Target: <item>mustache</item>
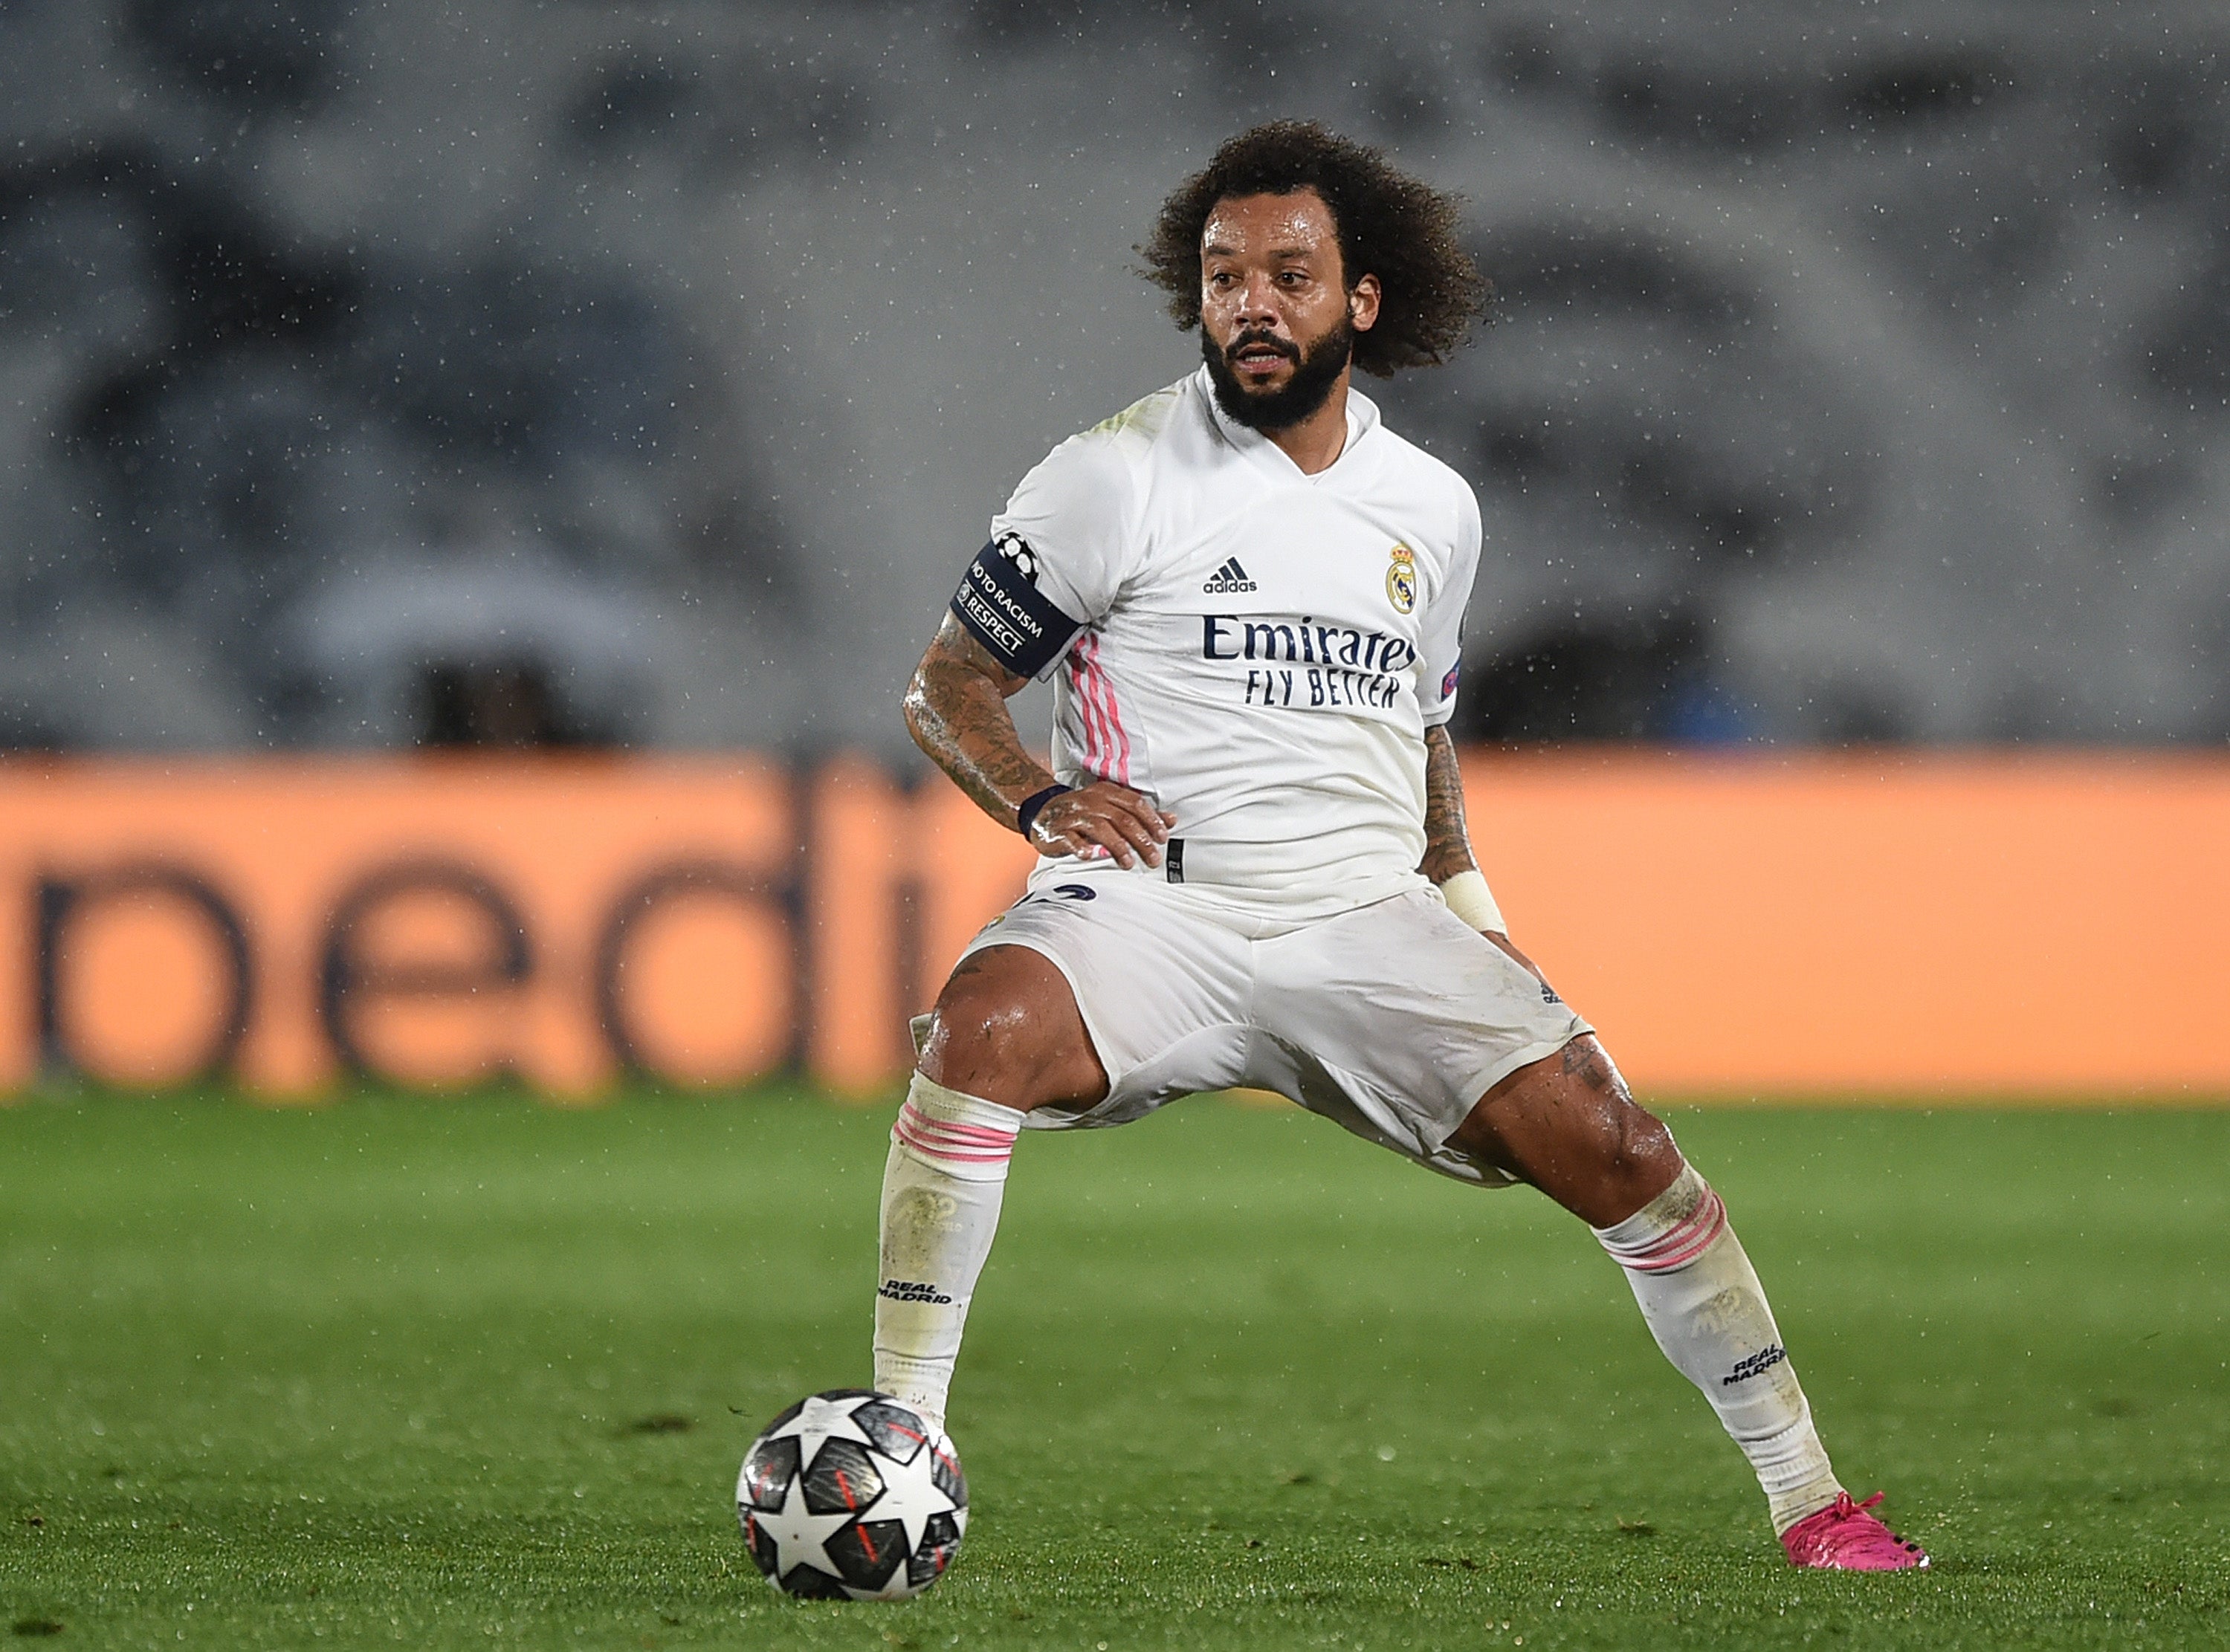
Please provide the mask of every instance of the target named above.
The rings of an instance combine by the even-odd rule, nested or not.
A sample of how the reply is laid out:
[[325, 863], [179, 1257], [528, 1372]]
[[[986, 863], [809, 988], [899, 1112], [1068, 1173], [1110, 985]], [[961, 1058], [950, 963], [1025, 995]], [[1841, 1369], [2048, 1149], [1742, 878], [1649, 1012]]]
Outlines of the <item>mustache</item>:
[[1242, 350], [1255, 346], [1266, 346], [1290, 361], [1298, 363], [1303, 356], [1298, 346], [1267, 331], [1257, 330], [1241, 332], [1222, 349], [1227, 360], [1234, 360]]

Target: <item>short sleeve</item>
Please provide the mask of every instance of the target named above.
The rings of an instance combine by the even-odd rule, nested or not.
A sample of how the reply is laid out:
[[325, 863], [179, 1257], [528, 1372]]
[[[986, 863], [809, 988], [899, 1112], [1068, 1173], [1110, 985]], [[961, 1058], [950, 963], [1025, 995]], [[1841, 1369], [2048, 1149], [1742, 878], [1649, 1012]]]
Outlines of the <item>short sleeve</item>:
[[1463, 622], [1469, 604], [1481, 545], [1481, 524], [1476, 499], [1467, 485], [1459, 485], [1462, 506], [1454, 550], [1442, 585], [1432, 592], [1420, 633], [1420, 654], [1417, 693], [1425, 727], [1445, 726], [1454, 711], [1460, 673]]
[[1129, 463], [1105, 436], [1092, 432], [1063, 442], [1024, 478], [991, 525], [991, 537], [971, 563], [951, 605], [957, 618], [1007, 667], [1019, 675], [1043, 678], [1052, 672], [1078, 632], [1107, 613], [1127, 569], [1133, 535], [1135, 485]]

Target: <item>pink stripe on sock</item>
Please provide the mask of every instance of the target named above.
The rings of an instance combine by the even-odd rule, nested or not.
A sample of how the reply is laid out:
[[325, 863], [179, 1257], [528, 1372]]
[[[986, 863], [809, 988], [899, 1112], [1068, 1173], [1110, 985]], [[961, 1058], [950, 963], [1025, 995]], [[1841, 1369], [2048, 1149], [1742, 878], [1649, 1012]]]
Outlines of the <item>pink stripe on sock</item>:
[[956, 1163], [996, 1163], [1010, 1160], [1012, 1153], [1011, 1145], [996, 1150], [976, 1150], [957, 1149], [925, 1138], [910, 1130], [902, 1122], [893, 1126], [893, 1138], [928, 1157]]
[[1728, 1226], [1724, 1205], [1715, 1192], [1707, 1188], [1704, 1198], [1688, 1218], [1666, 1233], [1645, 1244], [1614, 1252], [1622, 1265], [1641, 1271], [1659, 1272], [1673, 1270], [1694, 1261]]
[[995, 1128], [939, 1120], [925, 1114], [910, 1101], [903, 1105], [893, 1128], [893, 1138], [928, 1156], [957, 1163], [997, 1163], [1011, 1158], [1016, 1132]]
[[990, 1154], [1003, 1156], [1014, 1150], [1011, 1139], [996, 1139], [989, 1141], [948, 1136], [931, 1130], [923, 1130], [909, 1122], [906, 1133], [913, 1139], [944, 1151], [958, 1154]]
[[1017, 1134], [1015, 1130], [941, 1120], [924, 1113], [910, 1102], [902, 1106], [901, 1115], [910, 1125], [927, 1133], [977, 1145], [1011, 1145]]
[[1015, 1138], [1004, 1133], [954, 1131], [917, 1118], [906, 1120], [907, 1129], [924, 1139], [958, 1149], [983, 1150], [1010, 1150]]

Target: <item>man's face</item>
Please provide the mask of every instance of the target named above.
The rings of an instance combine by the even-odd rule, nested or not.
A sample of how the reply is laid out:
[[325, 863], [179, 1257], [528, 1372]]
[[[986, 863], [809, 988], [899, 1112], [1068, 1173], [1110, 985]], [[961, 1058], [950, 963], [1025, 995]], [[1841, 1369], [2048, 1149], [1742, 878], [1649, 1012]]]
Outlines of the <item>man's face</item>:
[[1356, 333], [1375, 324], [1378, 301], [1377, 279], [1366, 273], [1350, 289], [1345, 283], [1337, 232], [1328, 207], [1313, 189], [1286, 194], [1227, 197], [1215, 205], [1203, 228], [1202, 252], [1202, 342], [1220, 407], [1234, 421], [1266, 432], [1300, 423], [1321, 408], [1346, 374]]

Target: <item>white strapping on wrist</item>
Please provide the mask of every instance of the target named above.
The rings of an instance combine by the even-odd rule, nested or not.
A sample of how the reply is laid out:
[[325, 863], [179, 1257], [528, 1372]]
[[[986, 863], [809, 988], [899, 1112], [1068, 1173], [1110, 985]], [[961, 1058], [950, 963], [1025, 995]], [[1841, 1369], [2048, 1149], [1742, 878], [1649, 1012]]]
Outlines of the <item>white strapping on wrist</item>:
[[1481, 932], [1507, 933], [1506, 922], [1482, 873], [1474, 869], [1460, 872], [1437, 885], [1449, 910], [1472, 928]]

